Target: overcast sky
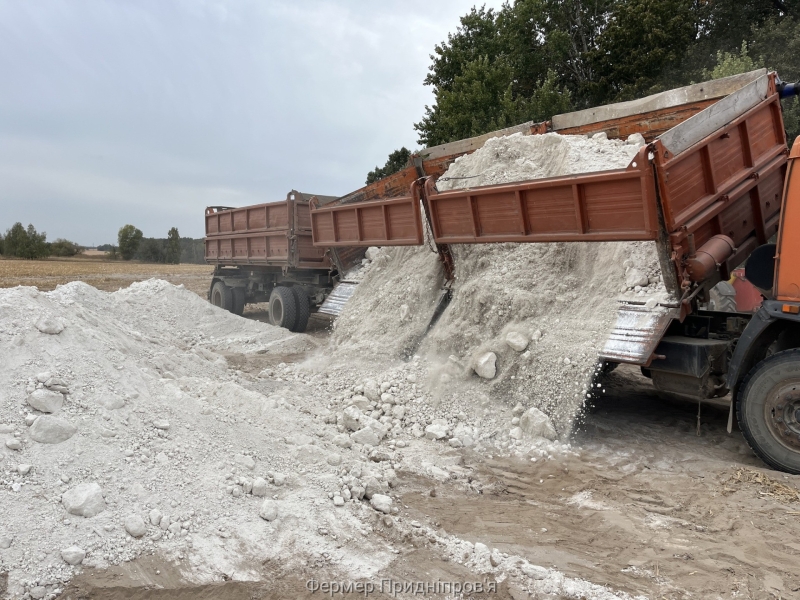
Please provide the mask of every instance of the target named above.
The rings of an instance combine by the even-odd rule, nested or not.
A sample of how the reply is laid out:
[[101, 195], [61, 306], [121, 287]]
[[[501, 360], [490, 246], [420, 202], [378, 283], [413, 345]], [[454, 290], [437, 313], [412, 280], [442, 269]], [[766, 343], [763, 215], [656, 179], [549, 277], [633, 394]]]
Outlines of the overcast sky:
[[[203, 237], [203, 208], [208, 205], [243, 205], [282, 199], [290, 189], [339, 196], [362, 186], [368, 170], [384, 163], [389, 152], [402, 146], [417, 148], [414, 126], [432, 100], [431, 89], [422, 85], [435, 44], [442, 41], [475, 2], [463, 0], [404, 0], [400, 2], [329, 0], [0, 0], [0, 232], [19, 221], [47, 232], [49, 241], [61, 236], [85, 245], [114, 243], [120, 226], [133, 223], [151, 237], [165, 237], [169, 228], [176, 225], [184, 236]], [[488, 0], [487, 6], [500, 7], [500, 0]]]

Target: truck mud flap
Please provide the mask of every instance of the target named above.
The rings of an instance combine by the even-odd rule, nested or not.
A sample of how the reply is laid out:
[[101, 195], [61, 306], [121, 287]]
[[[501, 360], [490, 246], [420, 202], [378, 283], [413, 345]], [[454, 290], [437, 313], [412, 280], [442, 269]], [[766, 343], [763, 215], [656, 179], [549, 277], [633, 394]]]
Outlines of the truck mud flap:
[[617, 362], [641, 365], [648, 365], [654, 351], [672, 320], [679, 317], [679, 309], [659, 307], [649, 309], [643, 305], [631, 304], [621, 304], [618, 310], [616, 323], [600, 355], [602, 359], [611, 362]]
[[334, 287], [334, 288], [324, 301], [318, 310], [319, 313], [335, 316], [339, 316], [345, 305], [352, 296], [358, 284], [355, 282], [342, 281]]

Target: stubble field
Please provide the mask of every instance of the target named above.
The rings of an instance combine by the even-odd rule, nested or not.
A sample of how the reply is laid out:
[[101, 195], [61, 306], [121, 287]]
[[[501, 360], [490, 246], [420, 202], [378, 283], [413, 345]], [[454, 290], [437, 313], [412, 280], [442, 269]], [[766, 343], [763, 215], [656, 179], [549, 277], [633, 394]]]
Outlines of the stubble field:
[[126, 287], [135, 282], [155, 278], [166, 280], [176, 285], [181, 285], [203, 297], [206, 296], [213, 267], [207, 265], [189, 264], [154, 264], [131, 261], [112, 261], [97, 257], [81, 257], [77, 258], [52, 258], [41, 260], [0, 259], [0, 289], [18, 286], [34, 286], [43, 291], [53, 290], [56, 286], [78, 280], [83, 281], [100, 290], [113, 291]]

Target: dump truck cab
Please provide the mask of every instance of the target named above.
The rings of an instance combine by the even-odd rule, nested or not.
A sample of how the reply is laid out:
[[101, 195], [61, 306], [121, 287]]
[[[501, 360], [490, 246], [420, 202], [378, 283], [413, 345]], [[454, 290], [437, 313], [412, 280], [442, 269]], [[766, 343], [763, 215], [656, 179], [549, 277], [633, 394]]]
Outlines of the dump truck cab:
[[747, 441], [765, 462], [774, 468], [800, 474], [800, 167], [800, 142], [795, 141], [789, 156], [782, 202], [780, 227], [776, 244], [765, 244], [752, 253], [745, 274], [766, 296], [762, 306], [750, 320], [738, 340], [729, 365], [726, 384], [733, 396], [738, 423]]

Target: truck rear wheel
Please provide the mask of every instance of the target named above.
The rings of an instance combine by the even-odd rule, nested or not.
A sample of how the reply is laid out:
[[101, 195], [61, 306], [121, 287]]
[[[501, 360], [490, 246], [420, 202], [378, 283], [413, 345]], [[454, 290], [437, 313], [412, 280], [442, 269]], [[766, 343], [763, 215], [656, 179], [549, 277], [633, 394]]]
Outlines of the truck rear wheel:
[[297, 321], [297, 303], [295, 295], [290, 288], [283, 286], [278, 286], [272, 292], [270, 298], [270, 320], [273, 325], [286, 328], [293, 332]]
[[231, 312], [242, 317], [246, 301], [245, 300], [245, 292], [244, 288], [239, 287], [231, 288], [232, 298], [232, 305]]
[[746, 377], [737, 396], [737, 417], [740, 428], [749, 445], [760, 458], [771, 467], [789, 473], [800, 474], [800, 348], [777, 353], [759, 362]]
[[297, 308], [296, 323], [293, 331], [298, 332], [305, 332], [310, 316], [310, 303], [308, 295], [302, 287], [294, 286], [291, 289], [295, 296]]
[[231, 288], [226, 285], [223, 281], [216, 281], [213, 285], [211, 291], [210, 300], [213, 305], [226, 310], [230, 311], [233, 305], [232, 293]]

